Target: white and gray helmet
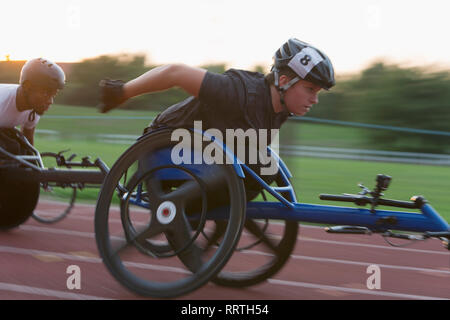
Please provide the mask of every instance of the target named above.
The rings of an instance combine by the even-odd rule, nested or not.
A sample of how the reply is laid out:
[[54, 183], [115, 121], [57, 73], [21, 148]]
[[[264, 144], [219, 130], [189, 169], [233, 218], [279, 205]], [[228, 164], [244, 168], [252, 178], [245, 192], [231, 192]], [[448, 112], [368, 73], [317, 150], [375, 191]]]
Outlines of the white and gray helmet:
[[[322, 88], [327, 90], [335, 85], [334, 70], [331, 61], [326, 55], [316, 48], [309, 44], [294, 38], [291, 38], [277, 50], [273, 58], [274, 62], [272, 68], [275, 78], [275, 86], [284, 91], [301, 79], [311, 82], [318, 85]], [[297, 76], [286, 85], [280, 88], [278, 86], [279, 72], [287, 67], [296, 73]]]

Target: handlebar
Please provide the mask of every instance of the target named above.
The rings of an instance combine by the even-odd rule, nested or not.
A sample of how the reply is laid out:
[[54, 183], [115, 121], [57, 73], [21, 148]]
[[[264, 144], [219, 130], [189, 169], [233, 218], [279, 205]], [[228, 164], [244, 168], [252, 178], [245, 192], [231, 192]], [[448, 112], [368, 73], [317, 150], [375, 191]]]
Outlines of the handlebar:
[[[367, 204], [374, 204], [375, 199], [374, 198], [361, 195], [340, 195], [322, 194], [318, 197], [322, 200], [349, 202], [355, 203], [357, 205], [364, 206]], [[418, 201], [424, 198], [419, 197], [413, 202], [407, 201], [402, 201], [386, 199], [376, 199], [376, 204], [379, 205], [389, 206], [402, 208], [413, 209], [419, 209], [423, 205], [423, 201]]]
[[98, 164], [99, 159], [97, 159], [94, 163], [90, 161], [90, 157], [84, 157], [78, 162], [73, 162], [72, 160], [77, 156], [76, 154], [72, 154], [69, 158], [66, 159], [63, 154], [65, 152], [69, 150], [65, 150], [57, 153], [49, 152], [47, 152], [41, 153], [41, 157], [54, 157], [58, 166], [63, 167], [71, 168], [74, 167], [98, 167], [103, 171], [103, 167], [99, 166], [99, 162]]

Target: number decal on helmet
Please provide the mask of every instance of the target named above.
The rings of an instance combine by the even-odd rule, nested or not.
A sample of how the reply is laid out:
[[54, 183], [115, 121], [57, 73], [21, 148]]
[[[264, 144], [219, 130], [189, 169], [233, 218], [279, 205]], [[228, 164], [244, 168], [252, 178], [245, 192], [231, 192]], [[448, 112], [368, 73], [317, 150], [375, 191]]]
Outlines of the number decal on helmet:
[[305, 66], [311, 61], [311, 57], [309, 55], [305, 55], [304, 57], [300, 59], [300, 62]]
[[296, 55], [288, 64], [288, 66], [304, 79], [311, 70], [319, 63], [323, 61], [322, 57], [315, 49], [310, 47], [306, 47], [298, 53]]

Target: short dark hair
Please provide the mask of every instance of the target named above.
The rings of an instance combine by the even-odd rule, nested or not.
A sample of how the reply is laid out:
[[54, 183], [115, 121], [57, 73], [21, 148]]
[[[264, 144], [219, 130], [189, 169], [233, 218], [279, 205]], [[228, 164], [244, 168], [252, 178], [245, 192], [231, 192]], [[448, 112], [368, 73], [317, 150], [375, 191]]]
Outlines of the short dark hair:
[[[278, 73], [279, 76], [284, 75], [288, 77], [290, 79], [292, 79], [298, 75], [290, 68], [286, 67], [285, 68], [281, 68], [279, 72]], [[271, 72], [265, 75], [265, 79], [270, 85], [274, 85], [275, 81], [275, 76], [273, 71], [271, 71]]]

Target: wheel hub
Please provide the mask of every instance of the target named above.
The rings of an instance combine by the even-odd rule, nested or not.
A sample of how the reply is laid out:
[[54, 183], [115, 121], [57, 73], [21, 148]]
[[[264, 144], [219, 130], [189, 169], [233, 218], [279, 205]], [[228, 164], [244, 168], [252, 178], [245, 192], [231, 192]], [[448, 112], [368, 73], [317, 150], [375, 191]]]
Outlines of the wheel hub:
[[159, 205], [156, 216], [157, 216], [158, 221], [162, 224], [168, 224], [173, 221], [176, 215], [176, 207], [174, 203], [170, 201], [165, 201]]

